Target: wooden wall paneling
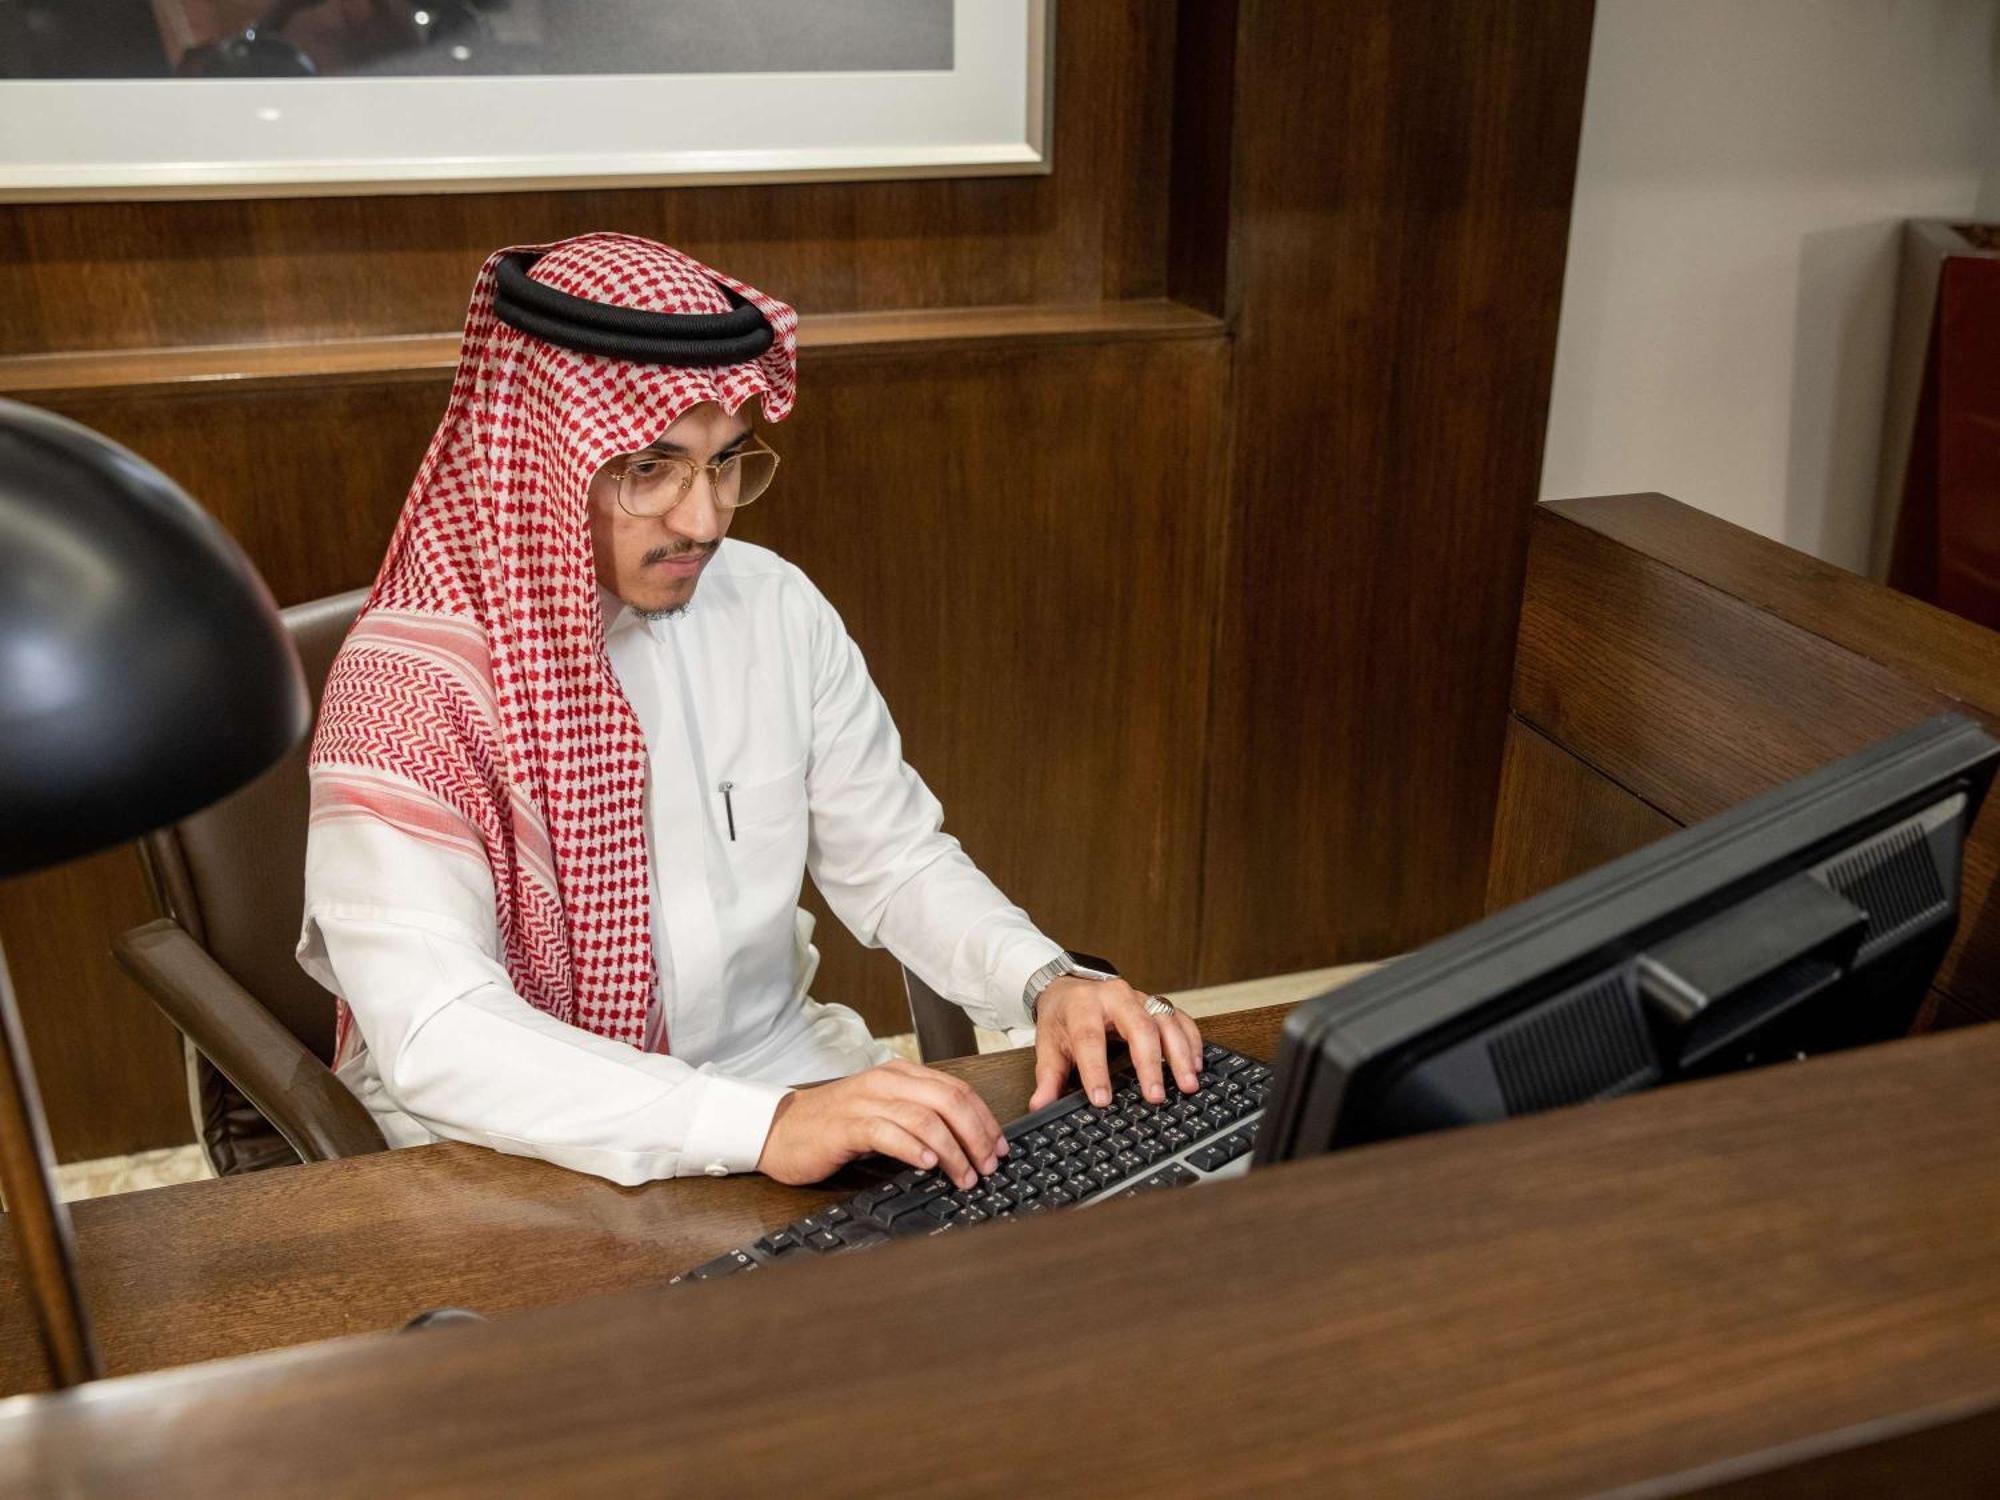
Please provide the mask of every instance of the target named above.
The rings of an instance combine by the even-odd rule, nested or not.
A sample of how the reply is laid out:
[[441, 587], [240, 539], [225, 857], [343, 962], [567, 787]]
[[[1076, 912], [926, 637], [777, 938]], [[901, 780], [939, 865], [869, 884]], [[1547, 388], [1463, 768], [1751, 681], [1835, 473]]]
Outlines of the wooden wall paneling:
[[1485, 910], [1498, 911], [1667, 835], [1680, 825], [1516, 718], [1509, 718], [1496, 806]]
[[[41, 404], [147, 396], [194, 396], [307, 384], [321, 388], [449, 379], [459, 359], [460, 333], [452, 332], [330, 340], [288, 341], [0, 356], [0, 396]], [[818, 314], [802, 318], [798, 336], [801, 359], [808, 363], [826, 351], [864, 349], [875, 354], [919, 350], [942, 354], [993, 343], [1058, 343], [1198, 336], [1220, 330], [1217, 316], [1162, 297], [1077, 304], [1045, 303]]]
[[1236, 36], [1239, 20], [1237, 0], [1177, 0], [1167, 264], [1167, 291], [1173, 299], [1218, 315], [1226, 311], [1229, 244]]
[[[1110, 953], [1140, 982], [1168, 989], [1193, 977], [1201, 858], [1201, 772], [1218, 558], [1211, 541], [1222, 523], [1228, 347], [1216, 336], [1102, 348], [990, 349], [944, 367], [915, 357], [823, 359], [815, 368], [794, 416], [771, 437], [787, 456], [782, 488], [739, 517], [736, 534], [771, 546], [801, 565], [842, 613], [904, 734], [906, 754], [943, 802], [947, 823], [977, 863], [1051, 934], [1077, 947]], [[866, 955], [822, 916], [820, 997], [855, 1005], [879, 1032], [908, 1029], [900, 986], [886, 954]]]
[[473, 273], [492, 249], [607, 228], [663, 239], [811, 311], [1102, 300], [1157, 296], [1164, 290], [1166, 181], [1175, 12], [1150, 0], [1094, 0], [1062, 8], [1056, 35], [1054, 172], [1042, 176], [728, 187], [125, 203], [0, 205], [0, 354], [437, 332], [459, 327]]
[[195, 385], [185, 391], [114, 392], [42, 397], [37, 403], [84, 423], [147, 458], [178, 482], [241, 543], [281, 605], [298, 603], [369, 583], [375, 576], [400, 507], [444, 408], [450, 384], [448, 374], [427, 379], [327, 386], [307, 384], [249, 389]]
[[[2000, 714], [1950, 697], [1749, 601], [1743, 600], [1546, 505], [1537, 511], [1522, 610], [1513, 709], [1528, 726], [1674, 821], [1690, 824], [1945, 709], [1961, 710], [2000, 730]], [[1960, 1014], [2000, 1016], [2000, 818], [1990, 808], [1977, 825], [1966, 850], [1963, 917], [1957, 942], [1941, 968], [1937, 986]], [[2000, 685], [2000, 637], [1989, 636], [1990, 681]]]
[[1592, 17], [1591, 0], [1530, 0], [1470, 8], [1444, 0], [1369, 0], [1313, 7], [1243, 0], [1236, 55], [1231, 287], [1236, 288], [1232, 532], [1219, 631], [1200, 978], [1213, 981], [1390, 954], [1479, 914], [1483, 900], [1521, 568], [1539, 469]]
[[152, 914], [140, 863], [126, 848], [0, 884], [0, 946], [4, 949], [53, 1142], [60, 1160], [87, 1159], [185, 1142], [193, 1138], [178, 1032], [114, 962], [107, 947], [110, 934]]

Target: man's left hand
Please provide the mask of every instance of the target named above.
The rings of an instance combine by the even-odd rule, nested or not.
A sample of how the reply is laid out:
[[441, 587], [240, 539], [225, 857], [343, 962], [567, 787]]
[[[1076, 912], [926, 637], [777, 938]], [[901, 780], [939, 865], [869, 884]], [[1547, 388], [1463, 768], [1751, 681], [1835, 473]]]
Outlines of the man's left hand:
[[1028, 1108], [1037, 1110], [1062, 1094], [1073, 1066], [1093, 1106], [1107, 1106], [1112, 1096], [1107, 1050], [1108, 1037], [1114, 1033], [1126, 1041], [1145, 1098], [1157, 1104], [1165, 1099], [1163, 1072], [1169, 1068], [1181, 1093], [1195, 1093], [1203, 1045], [1194, 1020], [1176, 1009], [1169, 1014], [1151, 1015], [1144, 1009], [1148, 997], [1120, 979], [1057, 978], [1042, 991], [1036, 1006], [1036, 1087]]

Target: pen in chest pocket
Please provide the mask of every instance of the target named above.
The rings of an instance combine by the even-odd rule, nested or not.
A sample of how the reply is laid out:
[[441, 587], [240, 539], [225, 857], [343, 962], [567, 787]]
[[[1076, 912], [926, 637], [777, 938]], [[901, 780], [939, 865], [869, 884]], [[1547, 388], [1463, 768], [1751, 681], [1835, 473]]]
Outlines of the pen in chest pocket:
[[734, 820], [732, 796], [734, 782], [726, 780], [719, 783], [718, 789], [723, 799], [730, 842], [736, 841], [736, 830]]

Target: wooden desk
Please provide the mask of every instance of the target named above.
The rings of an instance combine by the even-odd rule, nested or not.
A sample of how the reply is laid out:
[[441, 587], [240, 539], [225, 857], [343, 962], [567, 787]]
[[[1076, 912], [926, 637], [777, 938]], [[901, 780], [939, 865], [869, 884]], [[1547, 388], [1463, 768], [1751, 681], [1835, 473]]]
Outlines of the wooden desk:
[[[86, 1201], [73, 1205], [84, 1283], [109, 1375], [119, 1375], [399, 1326], [425, 1309], [454, 1304], [494, 1314], [655, 1284], [829, 1201], [827, 1190], [787, 1188], [761, 1177], [683, 1179], [629, 1189], [539, 1162], [450, 1143]], [[26, 1303], [13, 1282], [11, 1237], [0, 1238], [0, 1393], [45, 1389]], [[957, 1060], [945, 1066], [972, 1081], [1003, 1121], [1021, 1114], [1032, 1089], [1032, 1055], [1024, 1051]], [[1283, 1006], [1203, 1020], [1205, 1035], [1254, 1055], [1273, 1057]]]
[[[0, 1494], [403, 1495], [814, 1493], [1467, 1495], [1871, 1493], [2000, 1493], [2000, 1028], [1983, 1026], [1590, 1107], [1295, 1163], [1233, 1183], [667, 1292], [637, 1292], [426, 1335], [339, 1341], [191, 1370], [166, 1371], [0, 1406]], [[488, 1262], [580, 1243], [546, 1205], [473, 1185], [453, 1152], [412, 1167], [494, 1213], [485, 1241], [463, 1236], [479, 1216], [446, 1206], [463, 1260]], [[598, 1231], [613, 1253], [634, 1257], [641, 1219], [615, 1219]], [[392, 1237], [425, 1217], [409, 1199], [393, 1199]], [[380, 1289], [357, 1292], [381, 1321]]]

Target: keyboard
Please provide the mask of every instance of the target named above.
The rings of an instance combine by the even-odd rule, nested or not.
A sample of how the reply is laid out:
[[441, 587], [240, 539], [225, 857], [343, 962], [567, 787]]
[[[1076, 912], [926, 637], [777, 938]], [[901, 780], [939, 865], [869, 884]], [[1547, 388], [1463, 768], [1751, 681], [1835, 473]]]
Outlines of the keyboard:
[[1207, 1043], [1195, 1093], [1183, 1095], [1168, 1073], [1165, 1100], [1156, 1106], [1145, 1099], [1129, 1062], [1113, 1072], [1113, 1102], [1098, 1110], [1080, 1088], [1013, 1122], [1003, 1132], [1012, 1149], [995, 1170], [969, 1189], [959, 1189], [939, 1170], [896, 1169], [879, 1183], [677, 1276], [669, 1284], [704, 1280], [878, 1246], [896, 1239], [934, 1236], [1059, 1210], [1192, 1185], [1245, 1172], [1273, 1072], [1268, 1065], [1215, 1043]]

